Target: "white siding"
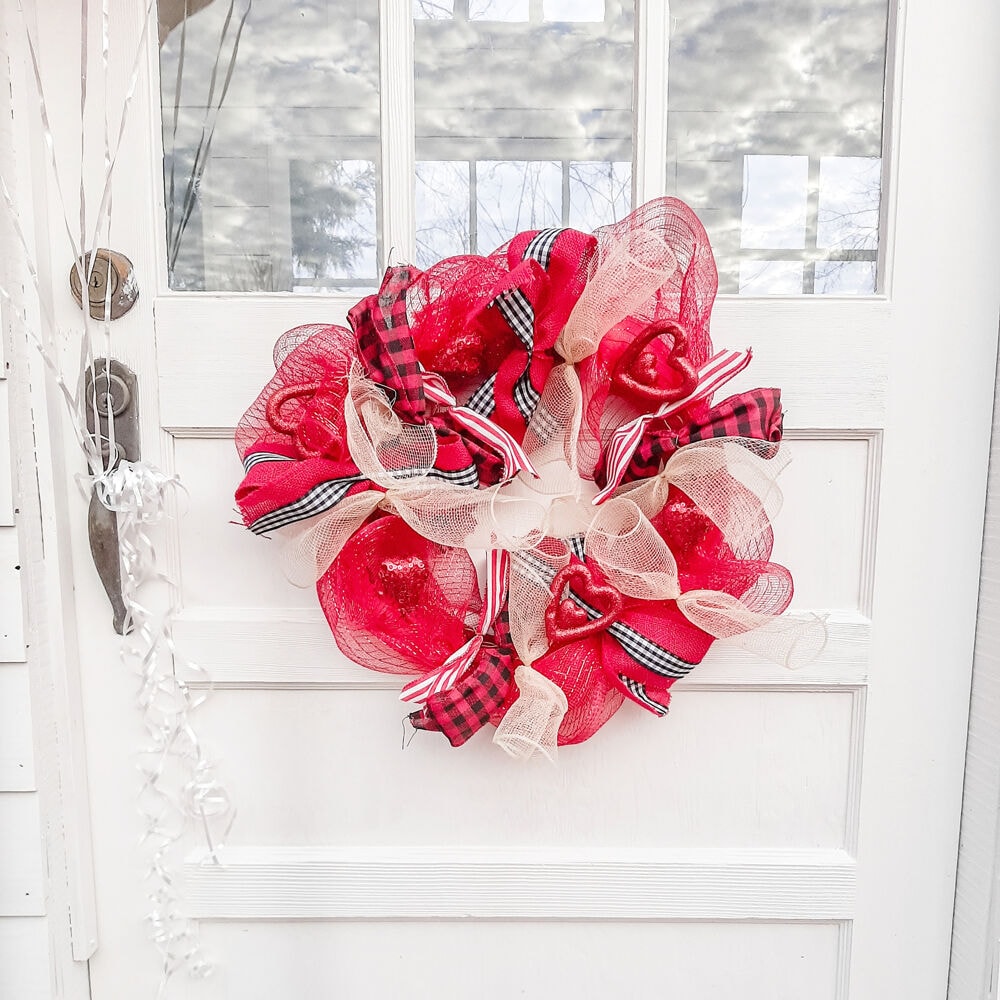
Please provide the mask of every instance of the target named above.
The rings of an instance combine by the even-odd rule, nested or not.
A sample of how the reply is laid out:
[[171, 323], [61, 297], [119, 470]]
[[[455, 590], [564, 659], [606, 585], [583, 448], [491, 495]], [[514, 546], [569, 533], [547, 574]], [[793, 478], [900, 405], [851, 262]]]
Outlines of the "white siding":
[[[71, 953], [70, 877], [64, 846], [76, 834], [62, 805], [67, 784], [56, 765], [73, 750], [68, 746], [65, 714], [59, 715], [50, 676], [67, 673], [66, 660], [50, 655], [45, 609], [52, 606], [40, 584], [53, 566], [59, 543], [49, 532], [43, 542], [43, 512], [52, 502], [50, 479], [51, 458], [44, 443], [48, 438], [41, 364], [29, 352], [22, 325], [13, 319], [28, 299], [24, 254], [12, 231], [5, 207], [0, 203], [0, 285], [15, 303], [2, 302], [0, 310], [0, 998], [12, 1000], [79, 1000], [88, 996], [86, 962], [74, 962]], [[9, 74], [10, 59], [24, 33], [16, 5], [1, 4], [0, 9], [0, 172], [17, 205], [31, 207], [30, 184], [32, 173], [23, 119], [11, 115], [10, 90], [23, 91], [24, 73]], [[21, 218], [31, 240], [32, 220]], [[14, 105], [25, 108], [32, 106], [20, 98]]]
[[[14, 354], [9, 337], [9, 310], [5, 313], [0, 346], [0, 996], [26, 1000], [48, 1000], [53, 997], [43, 879], [44, 862], [34, 759], [29, 678], [26, 657], [24, 618], [26, 596], [17, 523], [21, 516], [14, 482], [13, 397], [20, 397], [15, 380], [21, 374], [13, 363]], [[13, 273], [6, 251], [0, 282], [6, 287]], [[0, 120], [0, 140], [7, 146], [10, 136], [9, 117]], [[3, 250], [10, 251], [10, 233], [3, 231]], [[0, 77], [7, 91], [5, 64]], [[6, 176], [9, 157], [1, 165]], [[0, 22], [0, 39], [6, 25]]]
[[24, 634], [24, 608], [26, 598], [18, 533], [18, 504], [12, 467], [10, 381], [17, 374], [5, 362], [0, 375], [0, 996], [24, 1000], [46, 1000], [53, 997], [45, 909], [43, 844], [35, 777], [28, 670]]

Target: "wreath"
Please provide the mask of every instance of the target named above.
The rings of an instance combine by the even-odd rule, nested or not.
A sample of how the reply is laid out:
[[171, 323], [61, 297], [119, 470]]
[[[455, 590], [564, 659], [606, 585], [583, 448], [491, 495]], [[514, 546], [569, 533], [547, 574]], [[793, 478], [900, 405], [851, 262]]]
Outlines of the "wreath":
[[696, 666], [716, 639], [735, 640], [787, 664], [818, 652], [817, 631], [778, 619], [793, 597], [791, 573], [771, 560], [772, 524], [782, 499], [775, 481], [785, 462], [779, 389], [753, 389], [713, 403], [715, 393], [750, 363], [751, 351], [713, 350], [708, 329], [718, 274], [705, 230], [691, 209], [675, 198], [661, 198], [591, 235], [563, 227], [521, 233], [491, 254], [450, 257], [423, 271], [411, 266], [389, 266], [379, 289], [349, 310], [349, 327], [310, 324], [287, 331], [274, 347], [275, 374], [239, 423], [235, 441], [246, 472], [235, 496], [245, 524], [254, 534], [280, 533], [287, 572], [297, 582], [314, 585], [337, 644], [346, 657], [372, 670], [411, 676], [401, 690], [414, 729], [441, 732], [457, 747], [491, 724], [495, 743], [519, 758], [589, 739], [628, 701], [660, 717], [668, 712], [671, 686]]

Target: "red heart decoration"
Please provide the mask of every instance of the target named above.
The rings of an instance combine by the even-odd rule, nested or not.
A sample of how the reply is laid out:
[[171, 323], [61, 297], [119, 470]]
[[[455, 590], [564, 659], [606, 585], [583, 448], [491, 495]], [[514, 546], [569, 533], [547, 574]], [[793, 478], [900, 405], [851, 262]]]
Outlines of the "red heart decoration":
[[438, 350], [433, 359], [431, 367], [434, 371], [449, 375], [460, 375], [469, 376], [478, 374], [482, 365], [483, 343], [481, 335], [477, 331], [466, 329], [449, 338], [446, 344]]
[[[340, 425], [337, 403], [325, 383], [316, 381], [302, 384], [292, 384], [274, 393], [267, 401], [266, 412], [268, 420], [275, 429], [294, 436], [296, 446], [303, 458], [313, 458], [325, 455], [336, 458], [340, 456], [345, 446], [344, 433]], [[285, 408], [292, 400], [301, 402], [290, 415]]]
[[[604, 630], [616, 620], [623, 608], [623, 599], [621, 593], [611, 585], [598, 583], [587, 565], [582, 563], [571, 563], [557, 573], [550, 586], [553, 597], [545, 612], [546, 632], [553, 646], [585, 638]], [[601, 613], [599, 618], [590, 620], [586, 611], [570, 598], [562, 598], [563, 589], [567, 587], [589, 605]]]
[[420, 556], [412, 555], [407, 557], [397, 558], [387, 558], [382, 561], [378, 576], [378, 593], [382, 596], [391, 596], [404, 612], [411, 611], [418, 605], [429, 574], [428, 568], [425, 562]]
[[[651, 325], [628, 346], [619, 359], [612, 377], [612, 390], [618, 390], [641, 400], [645, 403], [656, 406], [681, 400], [690, 395], [697, 385], [697, 371], [687, 355], [687, 333], [678, 323], [669, 321]], [[680, 375], [680, 383], [675, 386], [657, 386], [660, 375], [657, 355], [645, 349], [652, 341], [663, 335], [670, 335], [673, 341], [670, 354], [666, 361], [667, 368]]]

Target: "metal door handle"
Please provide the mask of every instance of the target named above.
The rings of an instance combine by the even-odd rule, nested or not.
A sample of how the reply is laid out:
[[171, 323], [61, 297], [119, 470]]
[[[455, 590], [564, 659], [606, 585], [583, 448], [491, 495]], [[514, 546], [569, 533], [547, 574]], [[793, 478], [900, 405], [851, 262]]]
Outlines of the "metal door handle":
[[[104, 459], [107, 468], [112, 469], [122, 460], [138, 461], [140, 454], [136, 375], [120, 361], [98, 358], [86, 371], [84, 391], [88, 433]], [[112, 606], [114, 630], [122, 636], [131, 630], [122, 593], [117, 515], [101, 503], [95, 488], [91, 496], [88, 514], [88, 531], [92, 555], [100, 578]], [[111, 447], [110, 419], [114, 420], [114, 437], [115, 453], [109, 462]]]

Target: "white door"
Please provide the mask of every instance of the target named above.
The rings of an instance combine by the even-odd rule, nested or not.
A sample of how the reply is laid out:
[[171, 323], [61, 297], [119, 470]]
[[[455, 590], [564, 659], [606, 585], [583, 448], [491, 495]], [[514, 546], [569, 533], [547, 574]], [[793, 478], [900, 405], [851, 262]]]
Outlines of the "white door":
[[[283, 997], [723, 997], [940, 1000], [945, 991], [996, 334], [984, 289], [997, 273], [995, 182], [986, 169], [997, 122], [972, 111], [988, 55], [990, 4], [906, 3], [906, 15], [875, 0], [749, 5], [723, 0], [558, 3], [554, 0], [271, 2], [192, 4], [161, 1], [161, 37], [150, 31], [113, 186], [111, 244], [134, 261], [141, 291], [137, 307], [113, 326], [113, 349], [138, 375], [143, 457], [180, 476], [187, 493], [158, 543], [165, 570], [179, 585], [178, 645], [216, 680], [195, 724], [238, 811], [218, 866], [200, 864], [197, 839], [185, 843], [184, 900], [216, 969], [207, 981], [172, 980], [174, 995], [211, 1000]], [[562, 752], [555, 766], [516, 765], [482, 736], [458, 751], [427, 733], [402, 746], [398, 681], [357, 668], [338, 653], [312, 594], [284, 582], [271, 546], [231, 523], [240, 467], [231, 441], [235, 423], [270, 375], [273, 340], [297, 323], [341, 321], [385, 263], [493, 247], [517, 228], [600, 222], [666, 190], [690, 201], [714, 235], [724, 294], [712, 313], [715, 344], [756, 349], [744, 383], [782, 386], [793, 456], [775, 553], [796, 575], [795, 610], [828, 613], [829, 642], [820, 660], [794, 673], [738, 652], [715, 652], [676, 689], [671, 715], [659, 721], [628, 705], [589, 743]], [[67, 476], [95, 848], [99, 943], [90, 965], [94, 1000], [155, 996], [161, 969], [148, 935], [135, 756], [144, 739], [131, 675], [118, 663], [110, 612], [91, 565], [70, 455]], [[79, 152], [80, 5], [60, 0], [32, 5], [55, 143], [72, 209]], [[34, 201], [61, 321], [77, 322], [63, 281], [71, 259], [51, 178]], [[145, 4], [111, 3], [109, 109], [126, 95]], [[103, 171], [102, 108], [91, 100], [86, 182], [98, 188]], [[104, 57], [98, 13], [93, 11], [89, 69], [98, 81]], [[36, 113], [28, 64], [16, 79], [23, 113]], [[44, 133], [35, 126], [34, 175], [46, 176]]]

